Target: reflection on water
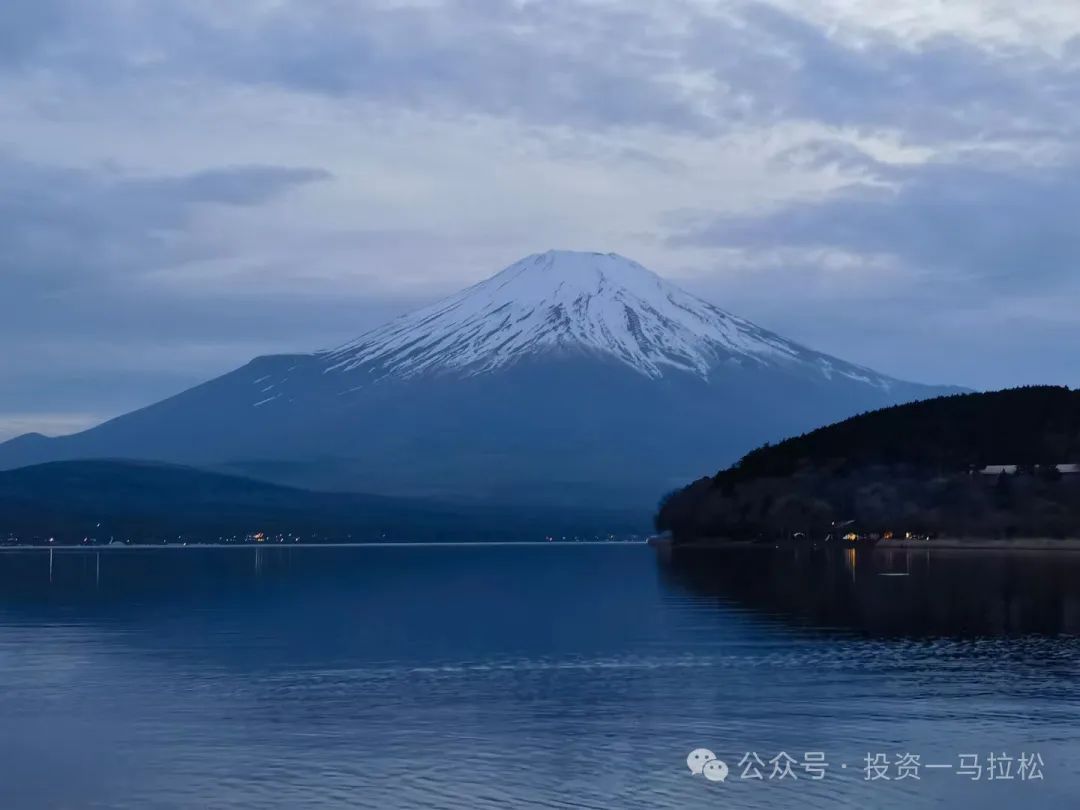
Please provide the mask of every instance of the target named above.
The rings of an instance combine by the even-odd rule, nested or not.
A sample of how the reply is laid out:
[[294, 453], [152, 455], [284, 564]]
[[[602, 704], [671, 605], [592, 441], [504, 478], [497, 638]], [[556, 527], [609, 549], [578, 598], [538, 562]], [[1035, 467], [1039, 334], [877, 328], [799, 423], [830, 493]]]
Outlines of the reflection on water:
[[981, 636], [1080, 635], [1080, 554], [1072, 552], [935, 551], [878, 548], [824, 550], [759, 548], [685, 554], [663, 569], [671, 582], [701, 593], [738, 601], [750, 608], [812, 626], [851, 629], [874, 635], [977, 637]]
[[[802, 557], [757, 553], [659, 566], [650, 548], [617, 545], [596, 547], [258, 549], [55, 553], [0, 553], [0, 808], [570, 808], [804, 808], [1069, 807], [1080, 789], [1080, 704], [1075, 691], [1080, 649], [1065, 633], [1075, 627], [1074, 562], [1040, 560]], [[954, 762], [960, 753], [1041, 753], [1044, 781], [976, 781], [939, 770], [915, 780], [865, 781], [861, 763], [868, 752], [919, 753], [925, 761]], [[764, 758], [825, 751], [832, 769], [825, 780], [743, 781], [735, 764], [750, 750]], [[704, 745], [733, 767], [727, 784], [712, 784], [686, 771], [686, 753]]]

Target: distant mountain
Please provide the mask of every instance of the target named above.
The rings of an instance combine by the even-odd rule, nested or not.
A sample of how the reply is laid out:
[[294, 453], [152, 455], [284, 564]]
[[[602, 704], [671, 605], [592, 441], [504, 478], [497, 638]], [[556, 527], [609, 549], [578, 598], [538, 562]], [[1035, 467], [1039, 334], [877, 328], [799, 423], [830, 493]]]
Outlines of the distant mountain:
[[648, 528], [647, 514], [593, 510], [546, 510], [534, 507], [497, 507], [467, 506], [347, 493], [314, 492], [179, 466], [131, 461], [94, 460], [49, 463], [0, 472], [0, 543], [13, 535], [26, 542], [54, 537], [58, 543], [80, 543], [84, 537], [107, 543], [112, 538], [144, 542], [163, 539], [212, 541], [255, 533], [300, 535], [305, 541], [452, 540], [542, 540], [549, 536], [586, 537], [637, 534]]
[[24, 436], [0, 446], [0, 468], [51, 460], [100, 457], [143, 458], [226, 469], [269, 480], [315, 487], [425, 496], [545, 502], [637, 503], [690, 480], [701, 468], [735, 458], [757, 444], [884, 405], [933, 396], [952, 389], [906, 383], [798, 345], [686, 293], [636, 263], [617, 255], [553, 251], [521, 260], [487, 280], [441, 302], [391, 322], [338, 349], [314, 354], [260, 357], [244, 367], [164, 401], [68, 437]]
[[[1080, 473], [1074, 472], [1080, 462], [1080, 392], [1060, 387], [1027, 387], [987, 393], [956, 395], [897, 406], [861, 415], [751, 452], [734, 465], [672, 494], [661, 506], [655, 523], [679, 537], [784, 537], [795, 531], [825, 536], [834, 522], [852, 521], [857, 531], [883, 534], [887, 531], [977, 537], [1080, 537]], [[996, 474], [1004, 467], [1012, 474]]]

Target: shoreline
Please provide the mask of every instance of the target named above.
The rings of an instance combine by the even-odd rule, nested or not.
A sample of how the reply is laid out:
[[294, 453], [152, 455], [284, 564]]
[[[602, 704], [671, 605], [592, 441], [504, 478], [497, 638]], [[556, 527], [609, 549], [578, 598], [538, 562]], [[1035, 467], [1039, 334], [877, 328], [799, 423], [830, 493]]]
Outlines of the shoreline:
[[1045, 552], [1080, 552], [1080, 538], [1055, 539], [1051, 538], [1020, 538], [1009, 540], [986, 538], [940, 538], [929, 540], [885, 540], [876, 542], [834, 543], [813, 545], [788, 542], [769, 542], [703, 538], [676, 544], [669, 538], [653, 537], [647, 543], [663, 553], [669, 553], [676, 549], [683, 551], [726, 551], [742, 549], [811, 548], [818, 550], [830, 549], [866, 551], [942, 551]]
[[222, 543], [218, 544], [202, 543], [141, 544], [137, 543], [123, 544], [118, 543], [97, 545], [83, 544], [72, 545], [46, 544], [0, 546], [0, 554], [30, 551], [100, 552], [151, 551], [185, 551], [235, 549], [240, 550], [293, 549], [365, 548], [469, 547], [548, 546], [619, 546], [646, 545], [645, 541], [612, 541], [600, 540], [578, 541], [535, 541], [493, 540], [489, 541], [377, 541], [338, 543]]

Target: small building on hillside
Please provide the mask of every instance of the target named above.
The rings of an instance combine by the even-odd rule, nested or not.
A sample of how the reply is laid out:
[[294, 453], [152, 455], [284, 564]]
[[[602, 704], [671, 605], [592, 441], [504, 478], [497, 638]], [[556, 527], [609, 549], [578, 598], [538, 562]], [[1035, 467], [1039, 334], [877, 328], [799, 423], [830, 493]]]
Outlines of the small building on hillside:
[[[1012, 475], [1017, 473], [1019, 465], [1011, 464], [1013, 465], [988, 465], [978, 470], [978, 474], [995, 476], [1000, 474]], [[1063, 475], [1069, 475], [1080, 474], [1080, 464], [1076, 463], [1068, 463], [1055, 465], [1059, 473]]]

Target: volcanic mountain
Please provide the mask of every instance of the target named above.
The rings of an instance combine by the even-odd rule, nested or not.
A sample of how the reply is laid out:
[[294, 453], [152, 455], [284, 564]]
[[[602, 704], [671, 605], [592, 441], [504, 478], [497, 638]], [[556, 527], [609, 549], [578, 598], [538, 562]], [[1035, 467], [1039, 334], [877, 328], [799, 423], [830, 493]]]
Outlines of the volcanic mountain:
[[27, 435], [0, 446], [0, 468], [54, 460], [101, 457], [145, 459], [231, 470], [283, 483], [390, 494], [534, 501], [622, 502], [655, 497], [758, 445], [885, 405], [934, 396], [954, 390], [904, 382], [805, 348], [684, 292], [633, 261], [614, 254], [553, 251], [524, 258], [490, 278], [432, 306], [401, 317], [337, 349], [317, 353], [259, 357], [239, 369], [166, 400], [74, 435], [56, 438]]

